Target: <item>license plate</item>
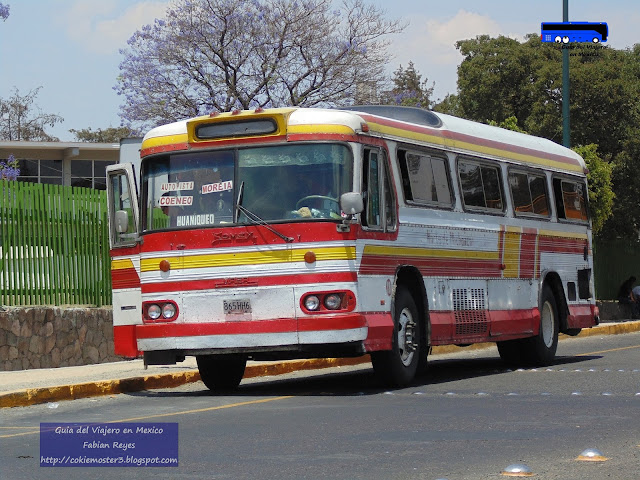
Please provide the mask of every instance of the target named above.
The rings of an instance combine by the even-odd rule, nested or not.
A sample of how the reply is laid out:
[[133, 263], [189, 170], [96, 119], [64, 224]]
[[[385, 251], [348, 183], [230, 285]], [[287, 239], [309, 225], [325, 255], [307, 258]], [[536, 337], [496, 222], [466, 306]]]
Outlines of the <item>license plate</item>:
[[223, 300], [223, 310], [225, 314], [238, 314], [251, 313], [251, 306], [250, 299], [246, 298], [246, 299]]

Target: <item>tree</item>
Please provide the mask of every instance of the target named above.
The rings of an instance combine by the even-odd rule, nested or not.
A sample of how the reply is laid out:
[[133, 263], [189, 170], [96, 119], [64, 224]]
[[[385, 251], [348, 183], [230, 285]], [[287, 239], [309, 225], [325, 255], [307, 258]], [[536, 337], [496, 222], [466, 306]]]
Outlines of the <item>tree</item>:
[[582, 156], [586, 163], [588, 170], [587, 178], [589, 186], [589, 205], [592, 222], [592, 229], [594, 234], [598, 234], [602, 229], [605, 223], [612, 213], [615, 195], [612, 188], [612, 165], [601, 158], [597, 151], [597, 145], [593, 144], [583, 146], [579, 146], [572, 149], [581, 156]]
[[115, 89], [125, 99], [119, 112], [123, 121], [145, 128], [169, 121], [212, 112], [271, 106], [330, 106], [353, 103], [358, 80], [362, 78], [384, 79], [383, 72], [387, 60], [388, 36], [405, 28], [399, 22], [385, 19], [383, 10], [364, 4], [364, 0], [345, 0], [340, 9], [334, 9], [332, 0], [248, 0], [242, 3], [235, 0], [178, 0], [166, 11], [166, 18], [135, 32], [121, 52], [124, 57]]
[[[640, 226], [640, 215], [635, 212], [640, 191], [640, 184], [636, 185], [635, 175], [640, 169], [640, 148], [636, 148], [635, 140], [640, 134], [640, 45], [624, 50], [589, 44], [570, 44], [570, 83], [571, 144], [585, 146], [585, 157], [594, 177], [590, 178], [591, 202], [598, 212], [594, 214], [594, 228], [600, 236], [637, 237]], [[542, 43], [538, 34], [530, 34], [523, 43], [504, 37], [480, 36], [474, 39], [459, 41], [456, 45], [464, 57], [458, 71], [458, 95], [443, 108], [454, 106], [460, 116], [482, 122], [495, 122], [499, 125], [511, 117], [517, 118], [516, 126], [532, 134], [560, 142], [562, 135], [562, 48], [556, 44]], [[592, 154], [600, 160], [587, 160]], [[615, 194], [616, 204], [611, 205]]]
[[[562, 49], [555, 44], [541, 42], [538, 34], [529, 34], [524, 42], [501, 36], [494, 38], [485, 35], [455, 43], [464, 58], [458, 70], [458, 98], [463, 117], [483, 122], [494, 121], [499, 123], [511, 116], [518, 118], [518, 126], [532, 134], [558, 141], [562, 136]], [[638, 122], [638, 71], [637, 62], [640, 57], [627, 50], [618, 50], [598, 45], [571, 44], [570, 56], [571, 110], [571, 144], [576, 145], [597, 144], [603, 158], [611, 158], [619, 152], [620, 141], [629, 135], [631, 126]]]
[[106, 143], [118, 143], [121, 139], [133, 136], [137, 136], [138, 132], [133, 131], [130, 127], [111, 127], [104, 129], [98, 129], [94, 131], [90, 128], [78, 130], [72, 129], [68, 131], [74, 135], [77, 141], [83, 142]]
[[19, 162], [12, 153], [6, 161], [0, 161], [0, 180], [16, 180], [20, 173]]
[[[59, 115], [42, 113], [34, 103], [38, 93], [41, 87], [36, 88], [25, 95], [21, 96], [17, 88], [14, 87], [14, 92], [12, 96], [7, 99], [0, 99], [0, 139], [11, 141], [58, 141], [58, 138], [50, 135], [45, 132], [45, 127], [52, 127], [56, 124], [62, 122], [63, 118]], [[32, 112], [35, 108], [36, 112]]]
[[384, 93], [380, 103], [386, 104], [428, 108], [432, 106], [434, 102], [430, 98], [433, 93], [434, 85], [428, 86], [428, 79], [422, 80], [422, 76], [416, 70], [411, 60], [407, 68], [403, 69], [402, 65], [395, 71], [392, 79], [393, 87], [391, 90]]

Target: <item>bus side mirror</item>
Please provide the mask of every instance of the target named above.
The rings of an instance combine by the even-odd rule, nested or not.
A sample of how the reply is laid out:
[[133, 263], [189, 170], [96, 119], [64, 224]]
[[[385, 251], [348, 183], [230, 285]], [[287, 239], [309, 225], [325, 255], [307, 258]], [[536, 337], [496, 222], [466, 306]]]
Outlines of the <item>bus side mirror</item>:
[[363, 198], [361, 194], [357, 192], [349, 192], [341, 195], [340, 200], [340, 205], [341, 209], [345, 214], [350, 215], [354, 215], [362, 212], [364, 208]]
[[126, 233], [129, 228], [129, 216], [127, 211], [123, 210], [117, 210], [115, 213], [115, 226], [117, 233]]

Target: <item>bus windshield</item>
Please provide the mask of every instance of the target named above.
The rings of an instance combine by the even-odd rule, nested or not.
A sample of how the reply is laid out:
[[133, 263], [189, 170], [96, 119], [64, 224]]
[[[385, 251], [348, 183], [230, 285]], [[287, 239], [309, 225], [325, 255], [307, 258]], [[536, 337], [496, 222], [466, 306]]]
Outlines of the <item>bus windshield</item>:
[[234, 207], [239, 187], [243, 184], [242, 206], [253, 214], [266, 221], [284, 221], [318, 219], [342, 219], [339, 200], [341, 194], [353, 190], [353, 157], [351, 151], [345, 144], [309, 144], [293, 144], [274, 146], [171, 154], [144, 159], [143, 167], [142, 190], [144, 231], [212, 226], [233, 223], [236, 217], [238, 223], [252, 223], [243, 212], [234, 217]]

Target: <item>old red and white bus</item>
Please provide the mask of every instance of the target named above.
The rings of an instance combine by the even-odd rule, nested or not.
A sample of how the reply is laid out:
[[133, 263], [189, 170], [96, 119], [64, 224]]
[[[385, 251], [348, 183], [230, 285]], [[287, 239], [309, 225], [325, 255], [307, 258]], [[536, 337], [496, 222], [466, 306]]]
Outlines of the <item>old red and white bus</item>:
[[130, 358], [143, 354], [146, 364], [171, 364], [195, 355], [202, 378], [209, 388], [231, 388], [240, 383], [247, 359], [259, 360], [370, 355], [375, 371], [391, 384], [406, 385], [425, 364], [429, 349], [434, 345], [497, 342], [501, 357], [511, 363], [548, 364], [555, 358], [559, 332], [573, 334], [598, 323], [593, 286], [591, 240], [585, 163], [577, 154], [551, 141], [420, 109], [373, 106], [343, 110], [292, 108], [217, 113], [157, 127], [146, 134], [141, 145], [139, 183], [132, 164], [120, 163], [108, 169], [115, 351]]

